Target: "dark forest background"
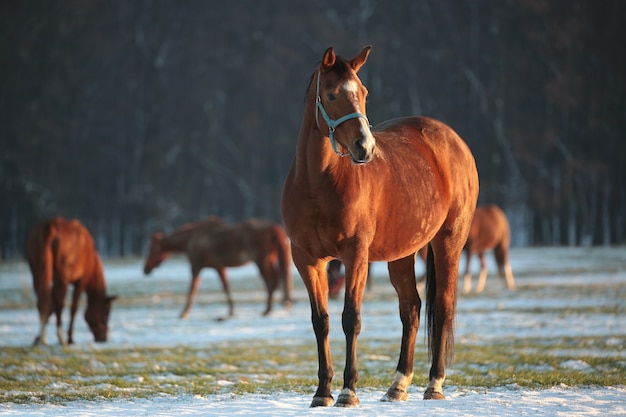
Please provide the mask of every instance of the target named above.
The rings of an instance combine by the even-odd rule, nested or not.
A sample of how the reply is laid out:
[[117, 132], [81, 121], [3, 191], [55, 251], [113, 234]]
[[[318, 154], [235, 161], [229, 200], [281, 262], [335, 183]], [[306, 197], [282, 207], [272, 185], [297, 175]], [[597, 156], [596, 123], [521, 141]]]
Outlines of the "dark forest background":
[[273, 0], [195, 1], [5, 0], [0, 3], [0, 260], [21, 257], [28, 230], [37, 219], [55, 215], [79, 218], [95, 235], [99, 250], [108, 257], [142, 254], [153, 231], [166, 230], [213, 213], [234, 222], [254, 215], [280, 221], [279, 201], [283, 182], [294, 152], [308, 80], [327, 46], [350, 58], [368, 43], [374, 46], [368, 62], [360, 74], [369, 91], [368, 114], [373, 124], [389, 118], [413, 114], [429, 115], [449, 123], [468, 143], [476, 157], [481, 183], [480, 203], [498, 203], [510, 217], [515, 245], [601, 245], [626, 243], [626, 140], [626, 2], [621, 0], [360, 0]]

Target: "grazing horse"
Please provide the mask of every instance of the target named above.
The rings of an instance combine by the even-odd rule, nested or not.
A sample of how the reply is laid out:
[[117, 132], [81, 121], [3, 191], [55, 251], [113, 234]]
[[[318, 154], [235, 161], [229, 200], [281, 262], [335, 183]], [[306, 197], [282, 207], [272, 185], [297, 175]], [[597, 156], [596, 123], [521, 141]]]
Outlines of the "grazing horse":
[[414, 348], [421, 304], [417, 289], [414, 266], [416, 254], [425, 244], [430, 243], [427, 277], [427, 309], [430, 353], [432, 360], [428, 385], [424, 395], [425, 399], [443, 399], [446, 358], [452, 347], [459, 259], [469, 231], [478, 195], [478, 177], [474, 158], [467, 145], [448, 125], [430, 118], [410, 117], [386, 121], [371, 130], [365, 108], [367, 91], [357, 74], [371, 51], [368, 45], [349, 61], [337, 56], [332, 48], [327, 49], [308, 86], [304, 112], [294, 158], [284, 185], [282, 197], [282, 213], [287, 232], [292, 242], [292, 255], [309, 295], [313, 328], [317, 340], [319, 384], [310, 406], [332, 405], [331, 384], [334, 374], [329, 344], [328, 283], [325, 266], [333, 258], [341, 259], [345, 266], [345, 289], [342, 325], [346, 340], [346, 357], [342, 390], [335, 406], [357, 406], [359, 402], [355, 391], [358, 378], [357, 363], [357, 338], [361, 329], [361, 309], [369, 261], [387, 261], [390, 280], [398, 295], [400, 318], [403, 326], [401, 348], [394, 381], [384, 397], [384, 401], [405, 400], [413, 376]]
[[475, 212], [467, 242], [464, 249], [466, 253], [466, 262], [463, 293], [469, 293], [471, 290], [471, 284], [470, 261], [473, 254], [477, 254], [481, 265], [481, 269], [477, 285], [475, 290], [477, 294], [483, 291], [485, 286], [487, 275], [487, 268], [484, 256], [485, 251], [493, 250], [495, 259], [499, 270], [499, 274], [501, 278], [505, 277], [507, 288], [512, 291], [515, 287], [515, 284], [509, 260], [510, 230], [508, 221], [504, 212], [497, 205], [478, 206]]
[[211, 216], [205, 220], [184, 225], [165, 236], [159, 231], [151, 237], [151, 245], [143, 271], [147, 275], [172, 253], [185, 253], [191, 265], [192, 280], [186, 305], [180, 317], [187, 318], [199, 286], [200, 271], [206, 267], [214, 268], [218, 274], [227, 298], [229, 309], [228, 317], [234, 315], [234, 306], [226, 273], [226, 267], [238, 267], [253, 261], [257, 265], [268, 292], [267, 305], [263, 315], [268, 315], [272, 308], [272, 296], [278, 285], [282, 285], [284, 294], [283, 304], [287, 306], [291, 305], [290, 292], [292, 288], [291, 257], [288, 238], [280, 225], [262, 219], [252, 219], [236, 224], [227, 224], [215, 216]]
[[107, 341], [108, 323], [112, 300], [116, 297], [106, 295], [106, 284], [102, 264], [89, 231], [78, 221], [57, 217], [37, 223], [32, 229], [27, 240], [27, 257], [33, 280], [34, 289], [37, 299], [37, 305], [40, 321], [40, 332], [33, 344], [47, 344], [46, 327], [50, 315], [55, 312], [57, 320], [57, 334], [60, 344], [67, 345], [63, 337], [61, 316], [68, 287], [71, 283], [74, 287], [70, 315], [67, 343], [73, 344], [73, 323], [82, 291], [87, 293], [87, 308], [84, 316], [97, 343]]

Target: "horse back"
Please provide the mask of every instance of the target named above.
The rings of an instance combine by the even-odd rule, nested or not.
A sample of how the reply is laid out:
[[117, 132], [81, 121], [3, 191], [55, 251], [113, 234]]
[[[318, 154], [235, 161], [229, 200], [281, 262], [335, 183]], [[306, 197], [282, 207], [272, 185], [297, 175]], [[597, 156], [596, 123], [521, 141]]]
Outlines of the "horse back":
[[267, 220], [253, 218], [234, 224], [225, 223], [196, 230], [188, 242], [187, 252], [192, 263], [204, 267], [235, 267], [244, 265], [250, 262], [261, 264], [270, 256], [276, 261], [282, 256], [291, 256], [288, 252], [286, 232], [280, 226]]
[[[406, 240], [413, 243], [412, 251], [416, 251], [423, 247], [440, 233], [445, 234], [457, 227], [458, 216], [471, 218], [478, 193], [478, 178], [474, 158], [468, 146], [452, 128], [440, 121], [426, 117], [406, 117], [389, 120], [378, 125], [373, 129], [377, 144], [377, 156], [370, 164], [374, 172], [372, 184], [379, 184], [379, 188], [371, 191], [382, 204], [378, 206], [378, 217], [385, 226], [382, 230], [388, 236], [400, 236], [406, 233]], [[383, 242], [387, 247], [395, 243], [375, 238], [373, 242]], [[398, 225], [398, 230], [392, 234], [387, 233], [394, 224]], [[400, 222], [390, 222], [390, 218], [404, 219]], [[411, 212], [421, 214], [409, 218]]]

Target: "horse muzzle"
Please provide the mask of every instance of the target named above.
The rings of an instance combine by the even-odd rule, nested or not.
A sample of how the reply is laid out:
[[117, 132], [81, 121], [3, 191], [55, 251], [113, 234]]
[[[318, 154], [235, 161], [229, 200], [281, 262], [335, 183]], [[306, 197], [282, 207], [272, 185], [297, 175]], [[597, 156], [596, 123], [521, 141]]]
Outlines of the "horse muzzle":
[[352, 162], [356, 164], [364, 164], [369, 162], [374, 158], [375, 142], [373, 136], [368, 137], [363, 137], [354, 141], [351, 147], [348, 148]]

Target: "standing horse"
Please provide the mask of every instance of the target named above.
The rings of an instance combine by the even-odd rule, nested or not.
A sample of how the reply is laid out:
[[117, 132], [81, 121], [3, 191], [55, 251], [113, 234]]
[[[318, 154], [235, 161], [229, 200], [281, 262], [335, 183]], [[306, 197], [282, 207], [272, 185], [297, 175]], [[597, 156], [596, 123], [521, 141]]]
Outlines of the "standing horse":
[[403, 327], [401, 348], [395, 380], [384, 397], [384, 401], [405, 400], [413, 375], [414, 349], [421, 302], [416, 287], [414, 264], [417, 251], [430, 242], [427, 278], [427, 309], [430, 351], [432, 359], [429, 383], [424, 395], [425, 399], [442, 399], [446, 357], [452, 347], [459, 259], [469, 231], [478, 195], [478, 177], [474, 159], [467, 145], [450, 127], [437, 120], [421, 117], [395, 119], [380, 124], [372, 132], [365, 111], [367, 91], [357, 74], [371, 51], [368, 45], [349, 61], [337, 56], [332, 48], [327, 49], [308, 86], [304, 113], [294, 158], [283, 189], [282, 213], [287, 232], [291, 239], [293, 258], [309, 294], [313, 327], [317, 340], [319, 367], [319, 384], [311, 406], [332, 405], [331, 382], [334, 374], [329, 343], [328, 284], [325, 267], [330, 258], [338, 258], [344, 262], [346, 274], [342, 327], [346, 338], [346, 359], [342, 389], [335, 406], [355, 406], [360, 404], [355, 392], [357, 380], [357, 338], [361, 329], [361, 308], [369, 261], [387, 261], [390, 280], [398, 295], [400, 316]]
[[497, 205], [487, 205], [485, 206], [477, 207], [466, 244], [464, 249], [466, 253], [466, 262], [463, 293], [469, 293], [471, 290], [471, 284], [470, 261], [473, 254], [477, 254], [481, 265], [481, 269], [477, 285], [475, 290], [477, 294], [483, 291], [485, 286], [488, 271], [484, 257], [484, 252], [493, 250], [495, 259], [499, 270], [500, 278], [505, 277], [507, 288], [512, 291], [515, 287], [515, 284], [509, 260], [510, 230], [508, 221], [504, 212]]
[[74, 344], [73, 335], [74, 319], [82, 291], [87, 293], [87, 308], [84, 316], [97, 343], [107, 341], [108, 323], [112, 300], [116, 297], [106, 295], [106, 283], [100, 258], [96, 250], [93, 239], [88, 230], [78, 221], [58, 217], [37, 223], [30, 232], [27, 243], [27, 257], [33, 280], [34, 289], [37, 299], [37, 305], [40, 321], [40, 332], [33, 343], [47, 345], [46, 326], [49, 318], [53, 311], [56, 315], [58, 340], [62, 345], [66, 345], [62, 332], [62, 323], [61, 316], [68, 287], [71, 283], [74, 287], [70, 315], [67, 343]]
[[279, 284], [283, 286], [284, 297], [283, 304], [288, 306], [292, 303], [290, 293], [292, 286], [291, 261], [288, 239], [281, 225], [258, 219], [252, 219], [236, 224], [228, 224], [213, 216], [205, 220], [184, 225], [165, 236], [159, 231], [152, 236], [149, 253], [144, 266], [144, 273], [147, 275], [172, 253], [185, 253], [191, 265], [192, 280], [186, 305], [180, 317], [187, 318], [199, 286], [200, 271], [206, 267], [214, 268], [218, 274], [227, 298], [229, 309], [228, 317], [234, 315], [234, 306], [226, 273], [226, 267], [237, 267], [255, 261], [268, 291], [266, 311], [262, 315], [268, 315], [272, 308], [272, 295]]

